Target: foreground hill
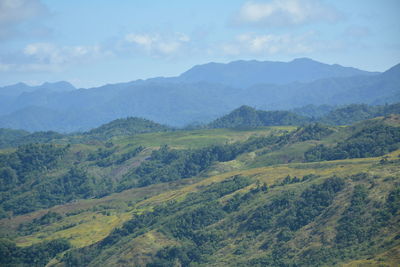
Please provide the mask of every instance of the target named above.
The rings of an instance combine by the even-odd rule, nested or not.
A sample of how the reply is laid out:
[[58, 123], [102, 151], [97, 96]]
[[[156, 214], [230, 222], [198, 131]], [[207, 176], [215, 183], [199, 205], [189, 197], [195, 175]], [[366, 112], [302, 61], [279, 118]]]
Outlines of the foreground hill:
[[1, 266], [11, 266], [17, 264], [48, 266], [258, 266], [324, 266], [362, 264], [395, 266], [399, 264], [400, 176], [400, 116], [388, 115], [345, 127], [323, 126], [317, 123], [301, 127], [285, 126], [266, 127], [250, 130], [204, 129], [200, 130], [146, 133], [100, 141], [62, 145], [47, 144], [25, 145], [13, 150], [0, 150], [1, 193], [1, 208], [0, 233], [5, 239], [0, 239]]
[[[16, 88], [12, 90], [29, 90], [19, 94], [0, 96], [0, 127], [38, 131], [54, 130], [64, 132], [85, 131], [118, 118], [134, 116], [149, 119], [159, 123], [179, 127], [195, 122], [209, 122], [242, 105], [254, 106], [264, 110], [287, 110], [311, 104], [318, 105], [345, 105], [354, 103], [377, 104], [394, 103], [400, 101], [400, 69], [398, 65], [383, 73], [370, 73], [348, 68], [320, 63], [307, 59], [299, 59], [288, 63], [241, 61], [228, 64], [212, 64], [196, 67], [178, 77], [166, 78], [159, 78], [107, 85], [96, 88], [73, 90], [58, 90], [39, 90]], [[219, 71], [214, 71], [215, 66]]]

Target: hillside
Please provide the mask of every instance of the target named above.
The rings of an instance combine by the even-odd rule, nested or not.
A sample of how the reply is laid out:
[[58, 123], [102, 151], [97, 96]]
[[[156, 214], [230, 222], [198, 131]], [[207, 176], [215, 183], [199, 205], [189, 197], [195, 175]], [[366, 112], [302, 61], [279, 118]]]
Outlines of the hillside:
[[0, 148], [2, 148], [6, 147], [11, 143], [12, 143], [17, 139], [24, 137], [27, 135], [29, 135], [29, 132], [21, 130], [4, 129], [0, 128]]
[[[129, 117], [142, 117], [162, 124], [180, 127], [196, 122], [207, 123], [242, 105], [246, 105], [269, 111], [276, 110], [290, 110], [311, 104], [337, 106], [362, 103], [373, 105], [393, 104], [400, 101], [399, 84], [399, 67], [395, 66], [384, 73], [371, 73], [335, 65], [329, 65], [306, 59], [300, 59], [289, 62], [271, 62], [239, 61], [226, 64], [213, 63], [195, 67], [178, 77], [160, 78], [105, 85], [100, 87], [84, 89], [74, 89], [62, 83], [51, 84], [51, 90], [44, 85], [38, 88], [20, 84], [5, 88], [0, 88], [0, 128], [11, 128], [32, 131], [56, 131], [63, 132], [86, 131], [118, 118]], [[9, 91], [15, 92], [1, 95], [1, 91]]]
[[396, 103], [391, 105], [370, 106], [363, 104], [354, 104], [339, 108], [333, 110], [325, 115], [320, 117], [318, 121], [328, 124], [335, 125], [348, 125], [360, 121], [380, 116], [385, 116], [391, 114], [400, 114], [400, 103]]
[[119, 119], [112, 121], [97, 128], [90, 130], [84, 134], [91, 137], [90, 138], [102, 139], [105, 140], [110, 139], [117, 136], [128, 136], [136, 134], [146, 133], [153, 132], [161, 132], [170, 130], [172, 129], [168, 127], [145, 119], [139, 118], [130, 117], [123, 119]]
[[260, 127], [256, 129], [205, 129], [186, 131], [164, 131], [131, 135], [131, 130], [122, 131], [133, 119], [118, 120], [95, 130], [101, 136], [114, 138], [94, 139], [68, 144], [38, 144], [22, 145], [15, 149], [0, 150], [1, 195], [0, 250], [2, 267], [17, 264], [49, 266], [225, 266], [233, 264], [237, 266], [310, 266], [354, 264], [360, 263], [393, 266], [399, 263], [400, 206], [399, 195], [400, 118], [397, 114], [361, 122], [349, 127], [324, 126], [320, 124], [311, 124], [300, 127], [286, 126]]
[[312, 121], [307, 118], [288, 111], [264, 111], [256, 110], [248, 106], [241, 106], [228, 114], [211, 122], [207, 127], [214, 128], [251, 128], [263, 126], [293, 125], [299, 125]]
[[[269, 111], [257, 110], [248, 106], [242, 106], [234, 110], [228, 114], [217, 119], [206, 125], [205, 127], [212, 128], [253, 128], [265, 126], [292, 125], [303, 125], [312, 122], [316, 122], [331, 125], [350, 125], [357, 122], [381, 116], [386, 116], [392, 114], [400, 114], [400, 103], [396, 103], [390, 105], [372, 106], [364, 104], [353, 104], [336, 108], [328, 106], [307, 106], [302, 109], [296, 109], [292, 111]], [[308, 116], [300, 115], [301, 114], [309, 115]]]
[[[254, 129], [267, 126], [288, 126], [292, 125], [299, 126], [303, 125], [307, 123], [316, 122], [328, 125], [349, 125], [366, 119], [393, 114], [400, 114], [400, 104], [397, 103], [389, 105], [373, 106], [362, 104], [354, 104], [341, 107], [325, 106], [308, 106], [290, 111], [267, 111], [257, 110], [248, 106], [239, 107], [228, 114], [217, 119], [206, 125], [199, 124], [186, 127], [183, 129], [195, 129], [206, 128], [211, 129], [224, 128], [247, 129]], [[42, 131], [30, 133], [24, 130], [0, 129], [0, 148], [16, 147], [20, 145], [34, 143], [46, 143], [61, 144], [98, 141], [105, 140], [115, 137], [127, 136], [153, 132], [175, 131], [176, 129], [144, 119], [132, 118], [120, 119], [109, 122], [91, 130], [82, 133], [62, 134], [52, 131]], [[45, 112], [43, 117], [36, 119], [40, 120], [48, 115], [52, 116], [52, 112]], [[27, 109], [26, 112], [35, 114], [35, 109]]]

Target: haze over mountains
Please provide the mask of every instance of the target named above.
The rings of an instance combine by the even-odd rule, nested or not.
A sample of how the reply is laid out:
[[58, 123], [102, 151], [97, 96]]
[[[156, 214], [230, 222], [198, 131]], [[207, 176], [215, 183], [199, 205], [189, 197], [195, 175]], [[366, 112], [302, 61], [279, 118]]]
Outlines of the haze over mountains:
[[382, 73], [369, 72], [337, 65], [330, 65], [303, 58], [287, 62], [236, 61], [227, 64], [213, 63], [196, 66], [177, 77], [167, 78], [159, 78], [107, 85], [101, 87], [86, 89], [77, 89], [67, 82], [49, 83], [33, 87], [21, 83], [0, 88], [0, 128], [24, 129], [29, 131], [52, 130], [67, 132], [88, 130], [115, 119], [131, 116], [142, 117], [160, 123], [178, 127], [195, 122], [208, 122], [242, 105], [247, 105], [265, 110], [284, 110], [298, 108], [309, 104], [334, 106], [355, 103], [364, 103], [373, 105], [398, 102], [400, 98], [400, 64]]

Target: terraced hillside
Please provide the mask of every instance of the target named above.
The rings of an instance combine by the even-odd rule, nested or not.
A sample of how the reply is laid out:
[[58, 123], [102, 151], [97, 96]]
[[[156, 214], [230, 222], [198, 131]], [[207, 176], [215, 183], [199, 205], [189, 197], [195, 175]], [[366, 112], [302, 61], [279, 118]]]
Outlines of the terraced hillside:
[[1, 192], [1, 214], [0, 227], [2, 236], [0, 250], [2, 265], [51, 266], [325, 266], [397, 266], [400, 262], [400, 116], [388, 115], [347, 127], [326, 126], [313, 124], [302, 127], [282, 126], [251, 129], [219, 129], [157, 132], [113, 137], [109, 139], [83, 138], [73, 143], [23, 145], [19, 147], [2, 150], [0, 154]]

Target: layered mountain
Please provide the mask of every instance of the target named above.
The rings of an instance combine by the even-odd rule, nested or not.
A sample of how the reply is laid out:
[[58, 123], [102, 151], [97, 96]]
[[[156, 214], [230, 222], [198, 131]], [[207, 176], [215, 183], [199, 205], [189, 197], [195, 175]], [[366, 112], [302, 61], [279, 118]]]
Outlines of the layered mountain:
[[[290, 62], [278, 62], [238, 61], [226, 64], [211, 63], [195, 67], [177, 77], [167, 78], [157, 78], [110, 85], [87, 89], [75, 89], [63, 83], [51, 84], [51, 91], [45, 85], [33, 88], [22, 84], [11, 87], [15, 94], [1, 95], [2, 91], [10, 90], [10, 87], [0, 89], [0, 128], [12, 128], [33, 131], [53, 130], [67, 132], [88, 130], [118, 118], [127, 117], [140, 117], [152, 120], [158, 123], [179, 127], [195, 122], [209, 122], [244, 104], [264, 110], [287, 110], [312, 104], [317, 105], [345, 105], [354, 103], [377, 104], [394, 103], [400, 101], [400, 69], [398, 65], [383, 73], [373, 73], [335, 65], [328, 65], [308, 59], [298, 59]], [[42, 116], [43, 112], [49, 115]], [[24, 113], [30, 116], [20, 115]]]

